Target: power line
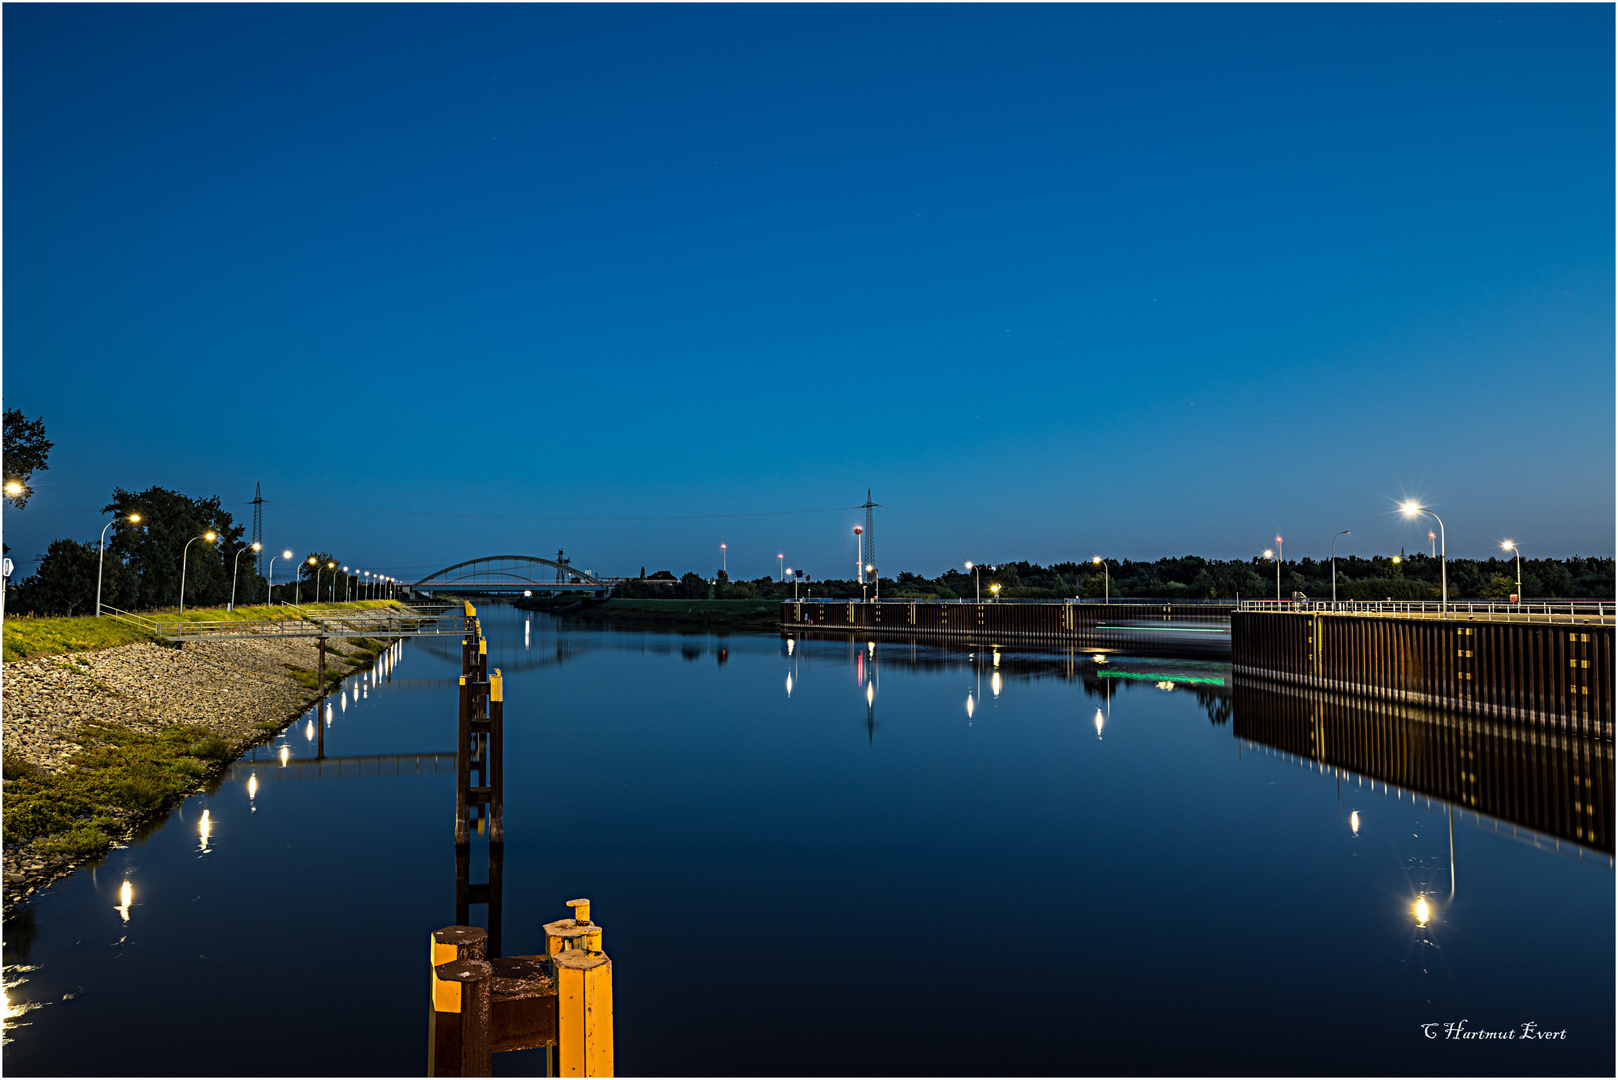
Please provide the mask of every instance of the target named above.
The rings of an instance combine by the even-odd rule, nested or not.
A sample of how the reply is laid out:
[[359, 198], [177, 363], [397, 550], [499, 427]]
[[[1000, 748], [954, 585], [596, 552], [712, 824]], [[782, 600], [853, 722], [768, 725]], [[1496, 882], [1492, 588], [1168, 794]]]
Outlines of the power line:
[[628, 516], [480, 514], [399, 509], [383, 509], [335, 506], [263, 500], [267, 504], [300, 509], [380, 515], [397, 515], [459, 519], [532, 521], [645, 521], [706, 520], [814, 514], [861, 509], [858, 505], [798, 510], [696, 515], [642, 515]]

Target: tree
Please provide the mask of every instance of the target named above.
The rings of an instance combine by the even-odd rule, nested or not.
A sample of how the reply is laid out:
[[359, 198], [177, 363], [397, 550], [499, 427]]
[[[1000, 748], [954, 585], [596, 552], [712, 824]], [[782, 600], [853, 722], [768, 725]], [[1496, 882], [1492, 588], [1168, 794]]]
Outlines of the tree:
[[[28, 420], [19, 409], [11, 409], [4, 412], [3, 453], [4, 482], [8, 487], [4, 499], [19, 509], [24, 507], [33, 491], [28, 482], [34, 473], [48, 470], [47, 458], [54, 444], [46, 438], [43, 419]], [[14, 481], [22, 486], [15, 495], [9, 491], [9, 485]]]
[[710, 595], [710, 588], [707, 581], [694, 572], [688, 572], [681, 576], [679, 583], [674, 587], [678, 599], [708, 599]]
[[[12, 609], [70, 616], [93, 613], [96, 594], [99, 553], [96, 543], [60, 538], [51, 543], [33, 576], [19, 583], [10, 602]], [[113, 554], [105, 560], [102, 595], [104, 604], [122, 606], [129, 604], [135, 588], [135, 578], [123, 561]]]
[[[108, 544], [110, 564], [112, 552], [126, 560], [139, 581], [131, 606], [150, 609], [178, 603], [183, 562], [186, 603], [199, 606], [224, 604], [230, 597], [230, 561], [243, 546], [244, 527], [234, 523], [231, 515], [222, 509], [219, 498], [196, 499], [174, 491], [155, 486], [139, 493], [115, 488], [112, 502], [102, 510], [125, 520], [134, 512], [143, 517], [138, 527], [117, 527]], [[186, 549], [187, 543], [211, 531], [217, 535], [213, 543], [198, 539]]]

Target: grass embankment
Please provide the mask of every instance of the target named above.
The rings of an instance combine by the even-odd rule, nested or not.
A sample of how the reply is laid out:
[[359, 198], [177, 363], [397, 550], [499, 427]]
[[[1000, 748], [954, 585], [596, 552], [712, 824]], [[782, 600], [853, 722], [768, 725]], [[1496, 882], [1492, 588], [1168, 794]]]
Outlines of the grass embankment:
[[[30, 892], [131, 835], [142, 823], [159, 818], [174, 804], [222, 773], [226, 765], [252, 746], [269, 739], [295, 718], [296, 714], [233, 727], [227, 735], [194, 723], [178, 723], [153, 733], [119, 723], [92, 720], [77, 727], [72, 739], [81, 747], [62, 770], [53, 772], [11, 751], [0, 762], [4, 776], [4, 840], [6, 852], [6, 905], [12, 906]], [[90, 651], [152, 640], [138, 628], [107, 618], [39, 618], [5, 620], [5, 658]], [[383, 639], [351, 638], [328, 650], [327, 691], [383, 653], [392, 642]], [[227, 613], [221, 609], [187, 610], [185, 621], [220, 619], [247, 622], [298, 617], [292, 609], [259, 607]], [[317, 671], [291, 664], [280, 665], [314, 699], [319, 691]], [[319, 611], [385, 607], [390, 601], [320, 606]], [[146, 615], [160, 619], [179, 618], [178, 613], [154, 612]]]
[[[52, 776], [26, 760], [6, 757], [4, 835], [6, 844], [33, 844], [32, 853], [41, 857], [93, 855], [104, 850], [133, 825], [195, 789], [199, 782], [240, 752], [217, 734], [197, 725], [177, 725], [155, 735], [114, 724], [91, 723], [79, 730], [82, 747], [69, 770]], [[265, 735], [273, 733], [280, 725], [269, 723], [259, 725]]]
[[[8, 661], [36, 656], [95, 651], [155, 639], [141, 628], [108, 616], [56, 617], [28, 617], [9, 615], [4, 619], [3, 642], [3, 660]], [[182, 616], [175, 608], [139, 613], [142, 618], [163, 621], [228, 621], [251, 622], [279, 621], [299, 617], [299, 611], [329, 612], [392, 607], [393, 601], [364, 601], [336, 604], [306, 605], [302, 608], [256, 605], [239, 607], [232, 612], [222, 608], [188, 608]]]
[[586, 618], [733, 626], [746, 628], [773, 629], [780, 623], [780, 601], [750, 599], [736, 600], [626, 599], [612, 598], [585, 608], [579, 614]]

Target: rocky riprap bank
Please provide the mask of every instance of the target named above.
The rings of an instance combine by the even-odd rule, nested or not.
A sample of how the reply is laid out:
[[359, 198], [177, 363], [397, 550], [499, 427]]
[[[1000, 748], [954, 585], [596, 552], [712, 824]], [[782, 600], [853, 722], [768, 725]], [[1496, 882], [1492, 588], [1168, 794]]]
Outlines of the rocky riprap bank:
[[[36, 657], [4, 663], [0, 695], [0, 736], [7, 762], [22, 761], [52, 775], [71, 769], [80, 729], [88, 723], [111, 723], [154, 735], [173, 725], [198, 725], [221, 737], [232, 758], [272, 736], [318, 699], [318, 692], [300, 683], [289, 667], [312, 673], [319, 663], [314, 640], [252, 641], [190, 642], [179, 648], [143, 643], [87, 652]], [[33, 844], [4, 843], [4, 907], [8, 911], [32, 893], [98, 855], [40, 854]], [[353, 660], [328, 647], [328, 672], [342, 675], [369, 662], [370, 657]], [[129, 814], [125, 835], [112, 838], [119, 843], [126, 841], [140, 823], [168, 812], [168, 805], [150, 814]]]

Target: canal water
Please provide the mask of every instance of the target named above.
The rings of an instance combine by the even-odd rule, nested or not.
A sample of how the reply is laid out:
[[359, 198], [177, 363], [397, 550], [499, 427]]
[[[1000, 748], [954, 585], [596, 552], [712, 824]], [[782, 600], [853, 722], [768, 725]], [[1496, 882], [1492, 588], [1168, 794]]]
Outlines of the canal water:
[[[1202, 659], [611, 629], [493, 606], [482, 611], [493, 663], [506, 674], [506, 837], [499, 911], [505, 954], [543, 952], [542, 923], [567, 916], [564, 900], [588, 896], [614, 962], [617, 1068], [622, 1075], [879, 1075], [1163, 1073], [1613, 1074], [1615, 1035], [1611, 745], [1557, 745], [1553, 762], [1496, 748], [1447, 774], [1472, 787], [1443, 801], [1392, 774], [1411, 761], [1411, 730], [1370, 714], [1352, 736], [1364, 767], [1345, 770], [1319, 722], [1278, 698], [1233, 693], [1228, 665]], [[373, 676], [351, 679], [327, 716], [312, 713], [148, 834], [42, 895], [5, 926], [6, 1072], [15, 1075], [421, 1074], [426, 1065], [427, 933], [456, 919], [452, 756], [458, 650], [452, 641], [405, 641]], [[542, 1055], [498, 1055], [497, 1075], [543, 1071]], [[1544, 806], [1588, 807], [1600, 791], [1596, 816], [1544, 817]], [[1514, 1040], [1446, 1037], [1457, 1030], [1514, 1033]], [[1489, 816], [1496, 802], [1541, 810]], [[488, 872], [480, 839], [470, 877]], [[1524, 1024], [1557, 1038], [1524, 1040]]]

